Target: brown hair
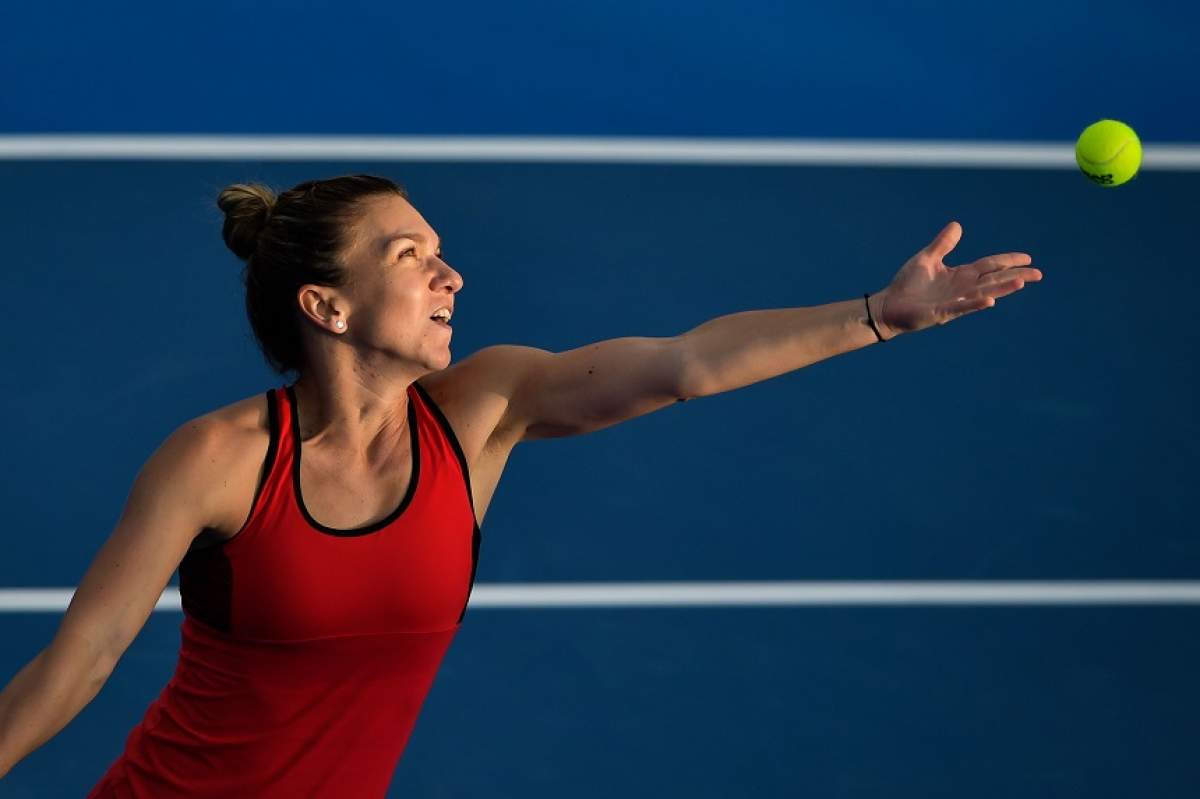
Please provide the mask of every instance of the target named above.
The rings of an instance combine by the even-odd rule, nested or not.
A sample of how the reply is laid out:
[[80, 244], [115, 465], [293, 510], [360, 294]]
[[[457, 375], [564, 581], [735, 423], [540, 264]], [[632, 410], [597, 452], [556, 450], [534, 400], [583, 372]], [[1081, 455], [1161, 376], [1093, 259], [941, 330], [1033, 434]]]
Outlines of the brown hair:
[[386, 178], [360, 174], [303, 182], [277, 196], [271, 188], [257, 183], [237, 183], [226, 187], [218, 194], [217, 205], [226, 214], [222, 232], [226, 245], [246, 264], [241, 275], [246, 291], [245, 306], [252, 329], [268, 364], [278, 373], [301, 372], [304, 362], [297, 291], [305, 283], [335, 287], [345, 286], [350, 276], [339, 257], [348, 244], [363, 201], [372, 196], [391, 193], [409, 199], [404, 187]]

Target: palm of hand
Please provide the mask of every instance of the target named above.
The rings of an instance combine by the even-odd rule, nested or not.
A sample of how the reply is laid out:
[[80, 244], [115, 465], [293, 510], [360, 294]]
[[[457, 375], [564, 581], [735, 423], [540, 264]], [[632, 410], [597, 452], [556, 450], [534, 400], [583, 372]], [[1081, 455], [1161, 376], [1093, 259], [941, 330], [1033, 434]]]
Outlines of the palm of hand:
[[942, 260], [956, 246], [962, 235], [962, 227], [956, 222], [950, 222], [928, 246], [918, 252], [905, 263], [884, 292], [879, 322], [896, 333], [911, 332], [942, 324], [969, 313], [996, 305], [995, 299], [1018, 291], [1027, 283], [1042, 280], [1042, 271], [1029, 266], [1033, 259], [1025, 253], [1015, 252], [987, 256], [969, 264], [956, 267], [947, 267]]

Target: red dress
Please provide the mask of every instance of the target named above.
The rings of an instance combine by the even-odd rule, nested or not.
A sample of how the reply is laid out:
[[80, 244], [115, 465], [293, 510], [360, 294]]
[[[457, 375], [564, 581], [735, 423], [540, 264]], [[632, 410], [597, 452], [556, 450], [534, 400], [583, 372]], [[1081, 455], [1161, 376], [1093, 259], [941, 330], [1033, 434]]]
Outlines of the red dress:
[[173, 677], [128, 737], [124, 750], [87, 799], [162, 797], [383, 797], [441, 661], [461, 623], [474, 580], [480, 543], [464, 453], [447, 421], [424, 389], [414, 383], [408, 390], [408, 424], [412, 439], [413, 471], [407, 494], [386, 520], [354, 530], [329, 529], [312, 518], [302, 500], [299, 479], [299, 438], [293, 385], [267, 391], [271, 439], [249, 520], [237, 535], [222, 544], [188, 552], [179, 568], [183, 612], [179, 661]]

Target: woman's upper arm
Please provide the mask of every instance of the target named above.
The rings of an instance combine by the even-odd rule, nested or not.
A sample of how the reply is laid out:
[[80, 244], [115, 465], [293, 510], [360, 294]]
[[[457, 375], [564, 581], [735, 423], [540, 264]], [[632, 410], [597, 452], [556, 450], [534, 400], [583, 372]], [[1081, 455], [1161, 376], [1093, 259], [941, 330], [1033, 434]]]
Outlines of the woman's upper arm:
[[120, 518], [110, 536], [97, 553], [78, 586], [56, 634], [87, 640], [96, 657], [112, 668], [141, 629], [165, 587], [196, 535], [218, 517], [216, 506], [220, 473], [229, 455], [220, 423], [202, 418], [188, 422], [174, 431], [146, 461], [133, 483]]
[[480, 357], [487, 356], [493, 381], [508, 397], [502, 426], [519, 431], [519, 440], [581, 435], [650, 413], [686, 399], [680, 384], [685, 353], [680, 337], [641, 337], [629, 336], [596, 342], [575, 349], [556, 353], [523, 346], [499, 345], [480, 351]]

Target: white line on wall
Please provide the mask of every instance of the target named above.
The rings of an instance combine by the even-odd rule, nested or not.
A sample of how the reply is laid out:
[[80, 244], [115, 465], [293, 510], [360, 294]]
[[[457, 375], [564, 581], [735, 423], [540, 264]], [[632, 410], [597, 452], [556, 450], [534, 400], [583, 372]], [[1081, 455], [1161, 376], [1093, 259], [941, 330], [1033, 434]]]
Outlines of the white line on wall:
[[[0, 160], [307, 160], [658, 163], [683, 163], [717, 165], [777, 165], [1077, 169], [1072, 143], [1046, 142], [874, 140], [588, 137], [449, 136], [153, 135], [42, 134], [34, 135], [0, 135]], [[1142, 170], [1200, 171], [1200, 145], [1188, 143], [1145, 143]]]
[[[1018, 582], [984, 581], [887, 582], [851, 581], [820, 582], [794, 581], [786, 582], [693, 582], [497, 583], [476, 585], [469, 603], [472, 609], [517, 608], [740, 606], [756, 607], [787, 606], [1025, 605], [1087, 605], [1200, 604], [1200, 581], [1030, 581]], [[0, 588], [0, 612], [65, 612], [74, 592], [74, 588]], [[164, 591], [154, 610], [180, 612], [179, 589], [171, 586]]]

